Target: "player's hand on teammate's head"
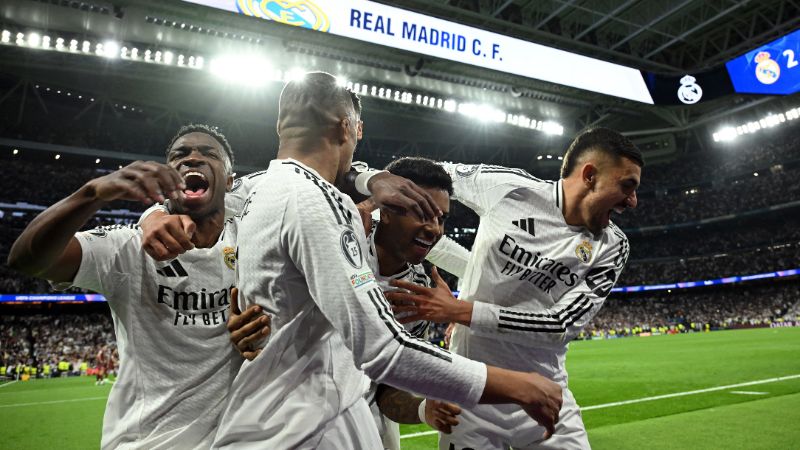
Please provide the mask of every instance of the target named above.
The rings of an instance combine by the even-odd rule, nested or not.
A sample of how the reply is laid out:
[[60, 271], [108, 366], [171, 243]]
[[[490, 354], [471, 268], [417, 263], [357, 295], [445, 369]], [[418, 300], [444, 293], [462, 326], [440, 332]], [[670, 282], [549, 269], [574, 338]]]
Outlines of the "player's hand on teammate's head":
[[91, 180], [86, 184], [92, 188], [92, 193], [96, 199], [106, 202], [121, 200], [137, 201], [147, 204], [158, 202], [163, 203], [167, 198], [178, 199], [185, 185], [182, 178], [176, 170], [170, 166], [152, 161], [136, 161], [110, 174]]
[[558, 423], [560, 410], [562, 406], [562, 389], [560, 385], [534, 372], [526, 374], [530, 377], [530, 387], [527, 391], [530, 397], [526, 402], [521, 405], [526, 412], [542, 426], [546, 429], [543, 439], [547, 439], [555, 433], [555, 425]]
[[253, 346], [269, 335], [271, 331], [271, 317], [263, 313], [260, 306], [254, 305], [248, 308], [243, 312], [239, 311], [238, 302], [238, 289], [234, 287], [231, 291], [231, 299], [229, 309], [229, 316], [227, 324], [227, 328], [230, 334], [230, 341], [241, 355], [246, 359], [251, 361], [257, 357], [261, 352], [262, 348]]
[[[401, 280], [390, 280], [391, 285], [409, 292], [395, 291], [385, 293], [386, 297], [392, 304], [395, 315], [402, 313], [410, 313], [408, 317], [403, 317], [399, 322], [408, 323], [421, 320], [433, 321], [439, 323], [458, 322], [462, 320], [465, 312], [462, 307], [467, 302], [459, 302], [453, 295], [448, 286], [438, 274], [438, 270], [434, 267], [431, 272], [432, 278], [436, 284], [436, 288], [430, 288]], [[471, 320], [471, 310], [469, 316], [466, 321]]]
[[374, 201], [370, 197], [356, 205], [362, 221], [364, 229], [368, 236], [372, 228], [373, 223], [372, 214], [373, 211], [378, 208]]
[[425, 423], [437, 430], [446, 434], [452, 433], [452, 428], [459, 424], [457, 417], [461, 412], [461, 408], [454, 404], [431, 399], [425, 399]]
[[383, 172], [373, 176], [369, 181], [368, 187], [372, 195], [372, 199], [378, 207], [400, 212], [409, 211], [424, 221], [433, 219], [442, 215], [441, 211], [430, 194], [408, 179], [387, 172]]
[[196, 224], [188, 215], [168, 214], [161, 211], [154, 211], [147, 216], [140, 225], [143, 232], [143, 248], [151, 257], [158, 261], [163, 261], [173, 259], [186, 252], [195, 248], [192, 238], [196, 228]]

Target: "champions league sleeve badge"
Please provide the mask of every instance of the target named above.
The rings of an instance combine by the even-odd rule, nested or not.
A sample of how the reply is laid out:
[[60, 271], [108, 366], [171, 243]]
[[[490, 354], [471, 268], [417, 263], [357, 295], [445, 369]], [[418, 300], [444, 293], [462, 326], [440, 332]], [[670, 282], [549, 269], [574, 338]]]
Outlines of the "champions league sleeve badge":
[[685, 104], [695, 104], [702, 98], [703, 92], [702, 88], [696, 83], [696, 79], [690, 75], [685, 75], [680, 81], [681, 85], [677, 93], [678, 99]]
[[584, 240], [580, 244], [576, 246], [575, 253], [579, 260], [580, 260], [584, 263], [588, 263], [591, 259], [592, 255], [592, 250], [593, 250], [592, 246], [588, 241]]
[[780, 66], [776, 61], [771, 59], [769, 52], [763, 51], [758, 53], [754, 59], [757, 64], [755, 71], [755, 75], [758, 81], [766, 85], [770, 85], [778, 81], [780, 74]]
[[236, 253], [234, 247], [223, 247], [223, 258], [226, 265], [230, 270], [235, 270], [236, 257]]
[[353, 231], [349, 230], [345, 230], [342, 234], [340, 239], [341, 249], [343, 254], [351, 266], [357, 269], [361, 268], [363, 264], [363, 258], [359, 243]]

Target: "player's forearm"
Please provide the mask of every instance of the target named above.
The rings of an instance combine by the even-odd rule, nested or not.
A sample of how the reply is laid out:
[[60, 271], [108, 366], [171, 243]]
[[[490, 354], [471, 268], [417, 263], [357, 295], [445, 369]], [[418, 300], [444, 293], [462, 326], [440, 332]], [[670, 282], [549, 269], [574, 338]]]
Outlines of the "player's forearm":
[[419, 416], [419, 406], [423, 399], [416, 396], [408, 392], [397, 389], [387, 385], [379, 385], [376, 395], [377, 402], [379, 409], [382, 414], [395, 422], [403, 424], [417, 424], [421, 423]]
[[499, 305], [477, 301], [473, 303], [472, 321], [470, 327], [472, 332], [499, 340], [528, 346], [533, 345], [560, 346], [565, 345], [575, 338], [601, 307], [602, 300], [584, 295], [570, 301], [563, 301], [551, 308], [542, 310], [531, 310], [516, 308], [507, 308]]
[[97, 198], [95, 191], [90, 182], [74, 193], [53, 205], [33, 219], [14, 243], [8, 257], [8, 265], [17, 270], [32, 276], [40, 276], [57, 261], [66, 248], [73, 236], [105, 203]]

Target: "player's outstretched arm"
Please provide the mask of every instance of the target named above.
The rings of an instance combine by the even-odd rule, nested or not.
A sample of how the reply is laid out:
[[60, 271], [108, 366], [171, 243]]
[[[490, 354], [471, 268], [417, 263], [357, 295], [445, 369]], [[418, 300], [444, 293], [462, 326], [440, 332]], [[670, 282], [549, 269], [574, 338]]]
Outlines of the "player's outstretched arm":
[[465, 248], [455, 241], [444, 234], [439, 241], [435, 244], [426, 257], [428, 261], [459, 278], [463, 278], [470, 258], [470, 251]]
[[552, 307], [535, 310], [500, 306], [487, 299], [475, 299], [471, 301], [457, 301], [449, 290], [438, 286], [441, 279], [436, 272], [432, 274], [438, 288], [429, 288], [397, 280], [390, 283], [395, 286], [406, 290], [411, 293], [396, 292], [388, 293], [387, 298], [393, 302], [395, 313], [412, 313], [401, 321], [429, 320], [436, 322], [454, 322], [470, 327], [472, 332], [489, 336], [496, 339], [528, 345], [539, 343], [563, 345], [573, 340], [598, 312], [619, 276], [625, 263], [626, 254], [620, 254], [618, 249], [625, 246], [612, 246], [613, 250], [602, 255], [583, 280], [559, 299]]
[[411, 337], [395, 319], [389, 310], [390, 306], [368, 267], [363, 252], [367, 247], [357, 211], [330, 192], [311, 185], [312, 189], [304, 189], [286, 203], [284, 214], [284, 226], [279, 236], [297, 269], [303, 274], [313, 300], [325, 317], [340, 334], [349, 349], [357, 366], [375, 381], [430, 397], [454, 402], [470, 407], [477, 403], [517, 403], [542, 425], [551, 430], [557, 420], [561, 402], [561, 386], [535, 373], [514, 372], [485, 365], [451, 353], [427, 342]]
[[452, 427], [459, 424], [457, 417], [461, 412], [461, 408], [454, 404], [431, 399], [425, 400], [412, 394], [381, 383], [377, 388], [376, 397], [377, 404], [382, 414], [395, 422], [403, 424], [416, 424], [425, 423], [437, 430], [448, 434], [452, 432]]
[[160, 163], [137, 161], [113, 173], [91, 180], [71, 195], [50, 207], [32, 220], [13, 245], [8, 258], [8, 265], [24, 273], [57, 282], [72, 281], [81, 263], [81, 246], [73, 236], [101, 207], [114, 200], [124, 200], [137, 201], [148, 204], [157, 201], [164, 202], [165, 194], [172, 197], [179, 195], [183, 180], [175, 169]]
[[473, 313], [473, 306], [471, 302], [456, 300], [445, 281], [441, 278], [436, 267], [432, 267], [431, 277], [435, 284], [436, 288], [430, 288], [401, 280], [392, 280], [390, 284], [406, 291], [398, 291], [388, 292], [386, 296], [392, 304], [395, 314], [404, 313], [411, 313], [402, 319], [400, 323], [407, 323], [421, 320], [425, 320], [440, 323], [458, 323], [470, 327]]

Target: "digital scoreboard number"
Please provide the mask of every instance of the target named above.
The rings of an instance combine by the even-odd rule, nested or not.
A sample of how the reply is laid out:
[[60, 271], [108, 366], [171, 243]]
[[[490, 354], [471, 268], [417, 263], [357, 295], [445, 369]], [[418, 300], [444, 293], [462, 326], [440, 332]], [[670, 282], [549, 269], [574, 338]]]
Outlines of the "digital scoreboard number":
[[789, 95], [800, 91], [800, 29], [781, 38], [757, 48], [745, 54], [726, 63], [728, 72], [735, 91], [741, 93], [784, 95]]

